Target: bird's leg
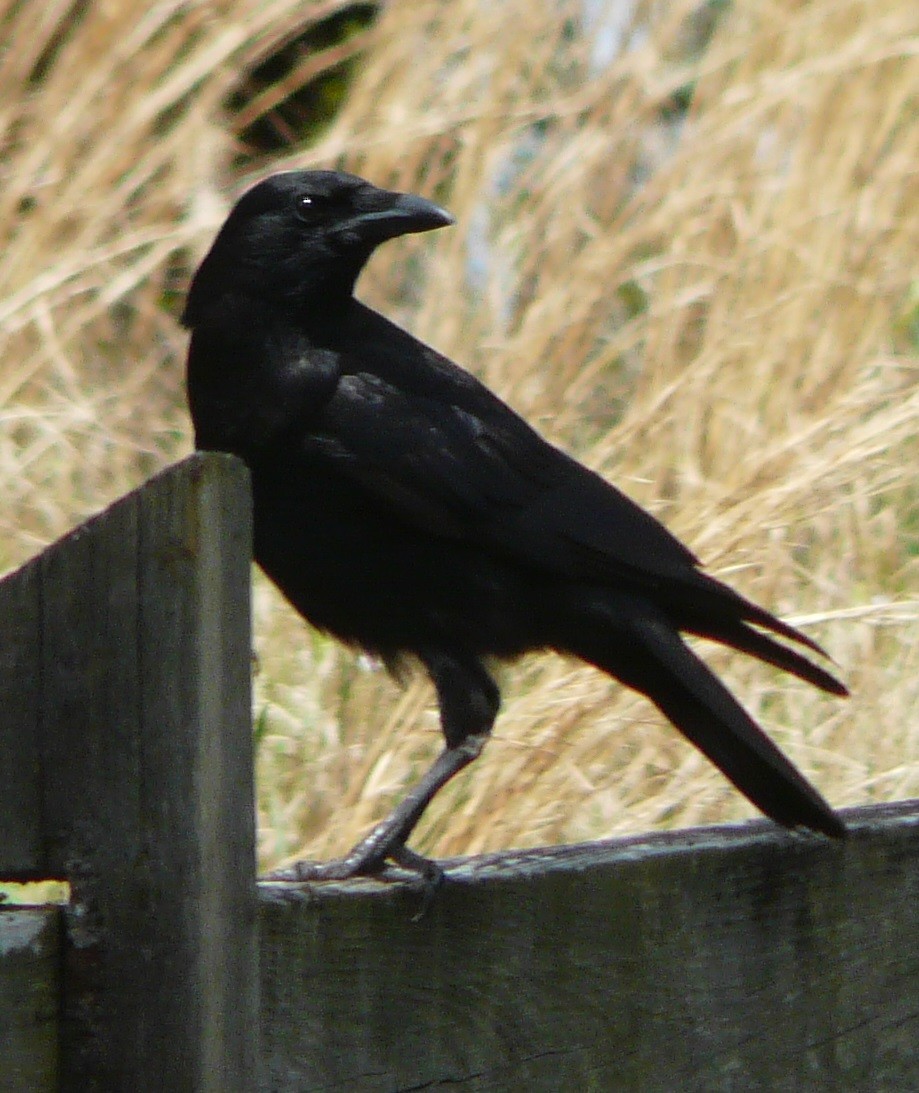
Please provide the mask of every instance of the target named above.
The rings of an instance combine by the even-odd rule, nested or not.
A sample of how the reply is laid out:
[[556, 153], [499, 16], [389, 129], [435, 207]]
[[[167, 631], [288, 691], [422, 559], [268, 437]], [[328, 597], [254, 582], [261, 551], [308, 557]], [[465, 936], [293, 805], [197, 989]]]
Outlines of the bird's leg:
[[375, 827], [341, 859], [323, 863], [302, 861], [271, 874], [268, 879], [303, 881], [341, 880], [360, 875], [372, 875], [383, 871], [387, 859], [406, 869], [420, 874], [431, 888], [436, 888], [444, 876], [438, 864], [408, 849], [405, 843], [431, 800], [444, 785], [478, 756], [483, 748], [497, 712], [499, 695], [496, 685], [478, 661], [431, 655], [423, 658], [437, 689], [443, 730], [448, 744], [429, 769], [391, 813]]
[[435, 863], [408, 849], [404, 844], [429, 803], [440, 789], [456, 774], [476, 758], [484, 745], [486, 736], [469, 737], [458, 747], [444, 749], [434, 763], [393, 811], [373, 829], [342, 858], [323, 863], [302, 861], [270, 875], [269, 879], [297, 880], [343, 880], [354, 876], [379, 873], [387, 858], [437, 883], [440, 878], [440, 869]]

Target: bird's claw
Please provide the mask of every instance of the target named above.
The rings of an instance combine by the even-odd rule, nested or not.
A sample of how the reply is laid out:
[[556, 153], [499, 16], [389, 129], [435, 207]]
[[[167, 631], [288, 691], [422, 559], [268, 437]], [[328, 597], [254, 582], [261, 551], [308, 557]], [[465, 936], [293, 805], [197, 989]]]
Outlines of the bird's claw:
[[265, 880], [275, 882], [312, 883], [349, 880], [358, 877], [372, 877], [384, 879], [401, 879], [398, 875], [390, 876], [393, 869], [414, 874], [421, 881], [422, 905], [411, 921], [417, 922], [426, 915], [432, 905], [437, 892], [445, 880], [444, 870], [437, 862], [420, 855], [404, 846], [396, 846], [391, 849], [384, 858], [361, 855], [354, 852], [342, 858], [324, 862], [307, 859], [300, 860], [266, 875]]

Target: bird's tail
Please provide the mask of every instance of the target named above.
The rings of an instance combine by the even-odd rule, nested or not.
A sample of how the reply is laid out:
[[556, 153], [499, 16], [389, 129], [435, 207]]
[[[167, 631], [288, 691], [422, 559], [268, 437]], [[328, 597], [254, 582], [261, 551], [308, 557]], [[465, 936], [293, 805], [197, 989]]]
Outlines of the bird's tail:
[[[699, 657], [688, 647], [666, 619], [639, 613], [628, 620], [629, 642], [623, 642], [621, 629], [614, 644], [605, 641], [605, 650], [571, 650], [648, 697], [675, 726], [716, 765], [733, 784], [766, 815], [788, 827], [802, 826], [839, 838], [847, 831], [833, 809], [777, 748]], [[806, 673], [797, 661], [808, 662], [787, 650], [794, 662], [790, 665], [773, 647], [783, 651], [783, 646], [745, 627], [743, 635], [730, 626], [731, 634], [710, 635], [794, 672], [831, 691], [842, 687], [832, 677], [811, 665], [812, 673]]]

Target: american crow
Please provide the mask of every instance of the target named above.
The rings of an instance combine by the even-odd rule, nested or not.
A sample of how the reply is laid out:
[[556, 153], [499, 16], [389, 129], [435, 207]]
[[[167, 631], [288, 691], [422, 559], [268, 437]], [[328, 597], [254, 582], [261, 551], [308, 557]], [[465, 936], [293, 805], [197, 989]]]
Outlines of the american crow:
[[255, 559], [300, 613], [315, 626], [394, 665], [409, 655], [424, 665], [436, 688], [446, 747], [431, 768], [391, 815], [340, 861], [302, 867], [299, 877], [336, 878], [379, 871], [389, 859], [436, 878], [437, 867], [405, 847], [406, 840], [438, 788], [479, 755], [499, 708], [499, 691], [484, 661], [547, 648], [578, 657], [648, 697], [756, 806], [778, 822], [842, 837], [844, 824], [680, 637], [680, 630], [731, 646], [839, 696], [848, 692], [832, 675], [764, 631], [822, 653], [814, 641], [701, 571], [696, 557], [651, 516], [608, 483], [549, 443], [471, 375], [353, 298], [354, 283], [375, 248], [388, 239], [449, 225], [451, 214], [421, 197], [385, 191], [347, 173], [295, 170], [268, 178], [240, 198], [193, 278], [182, 321], [192, 332], [188, 362], [188, 394], [198, 448], [234, 453], [246, 461], [252, 475]]

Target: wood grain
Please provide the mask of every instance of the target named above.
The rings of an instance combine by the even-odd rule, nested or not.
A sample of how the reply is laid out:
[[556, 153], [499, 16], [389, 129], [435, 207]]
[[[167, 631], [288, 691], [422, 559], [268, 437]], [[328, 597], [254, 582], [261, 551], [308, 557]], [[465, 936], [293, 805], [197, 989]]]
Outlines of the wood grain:
[[4, 808], [0, 844], [11, 847], [5, 861], [17, 874], [62, 877], [71, 884], [63, 962], [61, 1013], [62, 1088], [84, 1091], [98, 1089], [228, 1090], [251, 1086], [256, 1063], [255, 873], [250, 690], [250, 508], [246, 468], [226, 456], [197, 455], [157, 477], [72, 533], [4, 582], [0, 603], [17, 604], [2, 690], [16, 721], [0, 730], [0, 754], [12, 759], [13, 806]]
[[278, 884], [261, 886], [263, 1089], [402, 1090], [457, 1084], [465, 1090], [903, 1090], [919, 1088], [919, 802], [849, 813], [853, 833], [845, 843], [783, 833], [767, 822], [574, 847], [500, 855], [455, 862], [427, 917], [411, 921], [420, 904], [417, 889], [371, 882], [306, 887]]

